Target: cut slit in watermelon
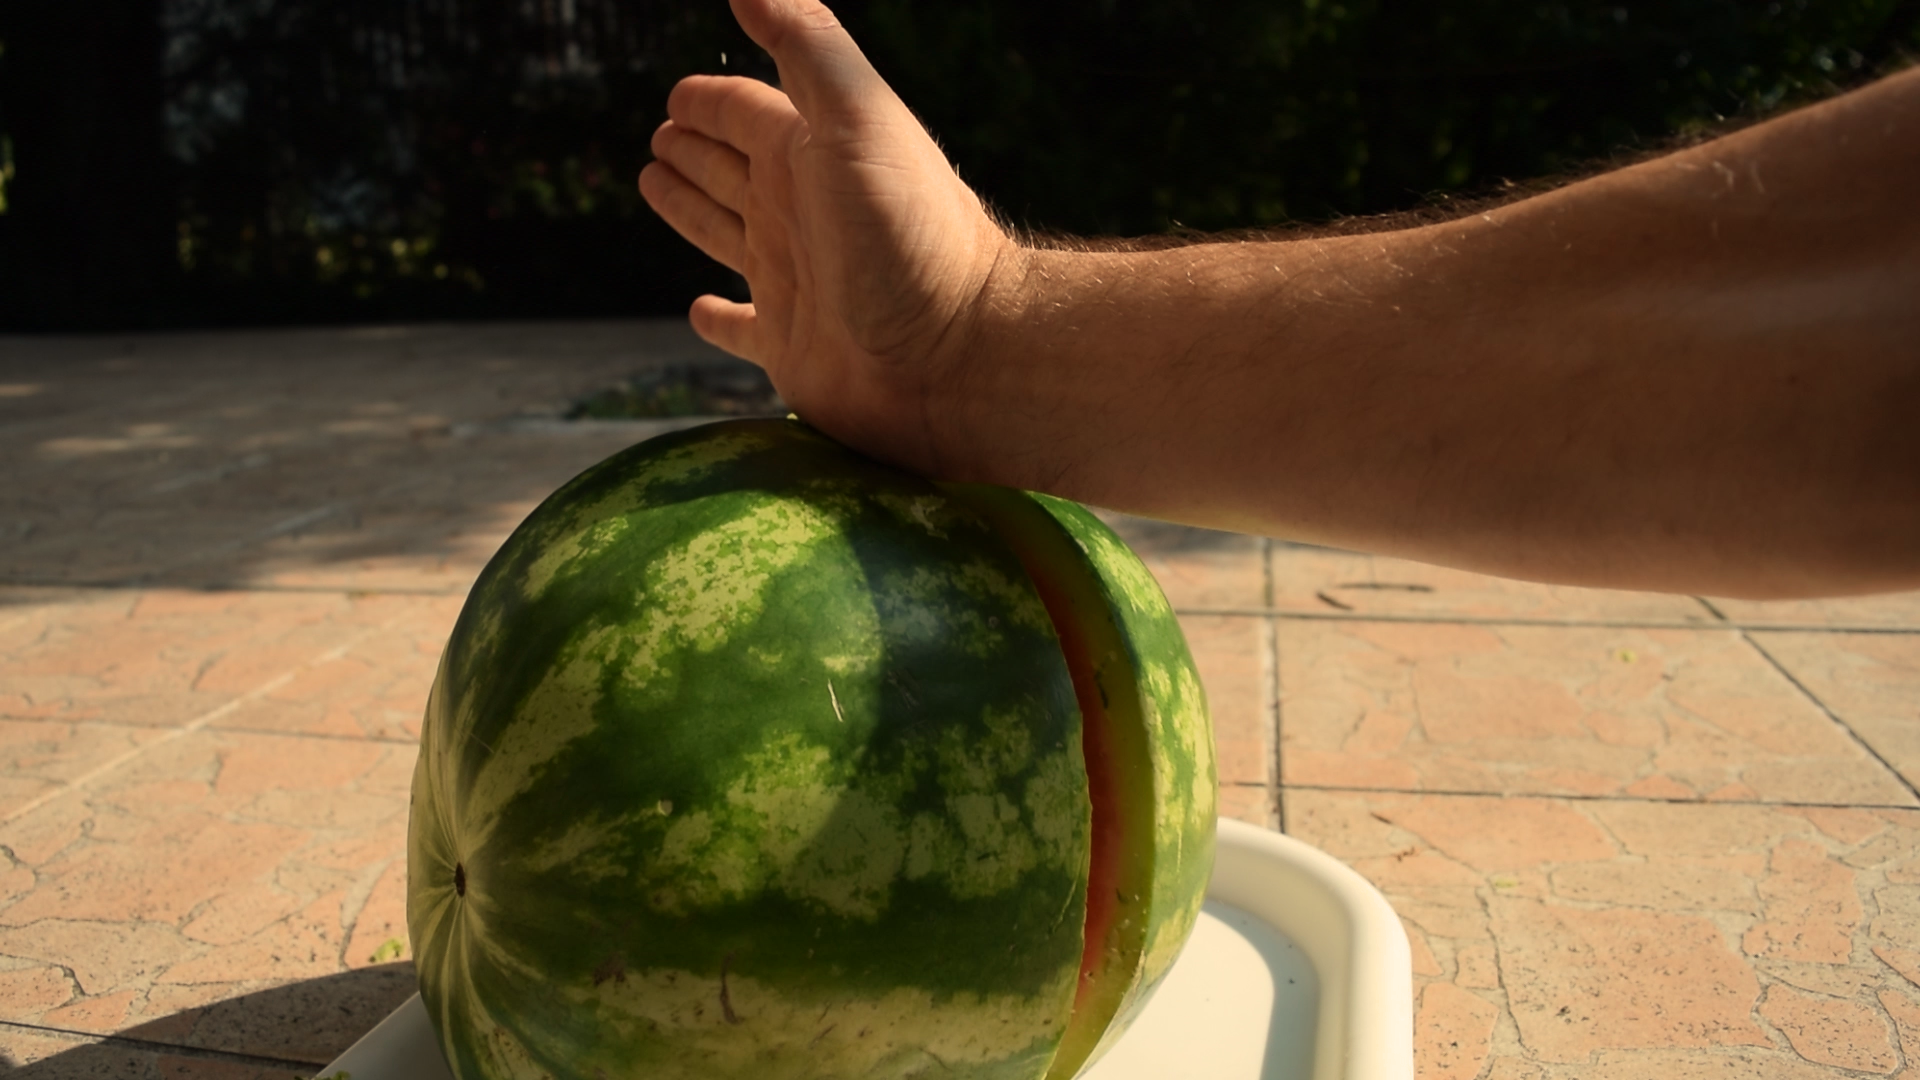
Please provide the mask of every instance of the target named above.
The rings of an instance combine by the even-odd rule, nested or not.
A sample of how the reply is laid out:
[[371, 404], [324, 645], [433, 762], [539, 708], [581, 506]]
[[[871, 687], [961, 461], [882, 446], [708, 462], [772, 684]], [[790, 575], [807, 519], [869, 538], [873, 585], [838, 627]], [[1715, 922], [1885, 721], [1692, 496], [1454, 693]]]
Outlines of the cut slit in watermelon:
[[1108, 934], [1118, 913], [1120, 852], [1124, 834], [1117, 807], [1118, 794], [1108, 728], [1111, 723], [1088, 649], [1067, 603], [1053, 583], [1029, 567], [1033, 580], [1058, 634], [1082, 715], [1082, 749], [1087, 771], [1091, 816], [1091, 849], [1083, 948], [1075, 1007], [1076, 1016], [1087, 1006], [1102, 968]]
[[942, 488], [995, 525], [1027, 573], [1055, 628], [1082, 716], [1082, 741], [1091, 807], [1091, 849], [1082, 956], [1073, 1011], [1047, 1080], [1069, 1080], [1095, 1059], [1108, 1028], [1137, 995], [1151, 912], [1147, 903], [1155, 870], [1152, 769], [1135, 672], [1111, 609], [1086, 570], [1086, 554], [1054, 515], [1031, 495], [1008, 489], [943, 483]]

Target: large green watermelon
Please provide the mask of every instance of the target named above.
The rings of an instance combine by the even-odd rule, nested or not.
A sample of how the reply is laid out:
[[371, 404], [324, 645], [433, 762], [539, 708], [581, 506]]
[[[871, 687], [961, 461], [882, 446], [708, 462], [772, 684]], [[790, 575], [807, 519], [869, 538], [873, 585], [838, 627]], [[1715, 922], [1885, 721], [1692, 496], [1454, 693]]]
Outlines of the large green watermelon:
[[733, 421], [653, 439], [591, 468], [540, 505], [484, 569], [456, 625], [431, 696], [413, 789], [408, 919], [425, 1001], [458, 1077], [794, 1080], [855, 1077], [1070, 1078], [1100, 1053], [1165, 974], [1196, 919], [1212, 862], [1216, 775], [1203, 692], [1173, 614], [1149, 572], [1101, 522], [1075, 504], [1001, 489], [933, 484], [858, 456], [796, 421]]

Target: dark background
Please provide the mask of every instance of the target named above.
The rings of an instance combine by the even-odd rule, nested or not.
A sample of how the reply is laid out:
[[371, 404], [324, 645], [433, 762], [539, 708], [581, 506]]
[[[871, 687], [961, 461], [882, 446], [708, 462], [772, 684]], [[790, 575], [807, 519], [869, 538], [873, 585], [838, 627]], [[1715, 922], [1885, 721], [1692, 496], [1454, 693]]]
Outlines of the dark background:
[[[633, 184], [672, 83], [691, 72], [773, 73], [715, 0], [0, 0], [0, 329], [65, 330], [421, 319], [678, 314], [701, 291], [745, 296], [739, 282], [672, 234], [642, 203]], [[1920, 53], [1920, 0], [1664, 0], [1655, 4], [1515, 0], [843, 0], [835, 9], [883, 74], [939, 138], [963, 176], [1010, 219], [1035, 228], [1122, 236], [1319, 222], [1419, 207], [1610, 161], [1864, 82]]]

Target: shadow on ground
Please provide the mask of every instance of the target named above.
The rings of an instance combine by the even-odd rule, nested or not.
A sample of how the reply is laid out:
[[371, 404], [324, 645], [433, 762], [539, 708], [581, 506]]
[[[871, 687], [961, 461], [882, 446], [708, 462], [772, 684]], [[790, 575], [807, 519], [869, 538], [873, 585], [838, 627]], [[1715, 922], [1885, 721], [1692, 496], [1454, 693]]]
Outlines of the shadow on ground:
[[[460, 593], [513, 528], [545, 496], [584, 469], [672, 421], [567, 421], [561, 418], [612, 387], [646, 387], [661, 371], [710, 371], [721, 386], [747, 366], [698, 340], [681, 321], [426, 326], [113, 337], [0, 338], [0, 458], [12, 466], [0, 497], [0, 584], [15, 586], [268, 588]], [[1200, 553], [1245, 542], [1231, 535], [1127, 518], [1121, 530], [1143, 555]]]
[[72, 338], [0, 338], [0, 459], [10, 464], [0, 496], [0, 583], [15, 585], [368, 588], [434, 591], [463, 587], [514, 524], [553, 488], [646, 432], [630, 424], [565, 425], [556, 421], [580, 400], [654, 369], [739, 369], [743, 364], [698, 341], [680, 319], [600, 323], [470, 325]]
[[311, 1077], [416, 992], [417, 982], [412, 962], [397, 962], [294, 983], [233, 998], [138, 1025], [103, 1038], [51, 1029], [14, 1028], [14, 1035], [38, 1034], [40, 1047], [50, 1048], [63, 1041], [75, 1044], [21, 1064], [0, 1053], [0, 1070], [11, 1080], [77, 1080], [81, 1078], [189, 1077], [212, 1079]]

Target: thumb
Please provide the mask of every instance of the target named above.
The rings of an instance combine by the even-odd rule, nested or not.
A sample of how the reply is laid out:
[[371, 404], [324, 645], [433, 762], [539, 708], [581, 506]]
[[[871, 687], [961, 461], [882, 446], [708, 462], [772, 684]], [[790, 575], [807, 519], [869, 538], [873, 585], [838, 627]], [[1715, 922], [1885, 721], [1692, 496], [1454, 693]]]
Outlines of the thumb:
[[792, 99], [797, 110], [813, 126], [867, 112], [895, 97], [833, 13], [818, 0], [730, 0], [733, 13], [747, 35], [770, 54], [778, 67], [782, 90]]

